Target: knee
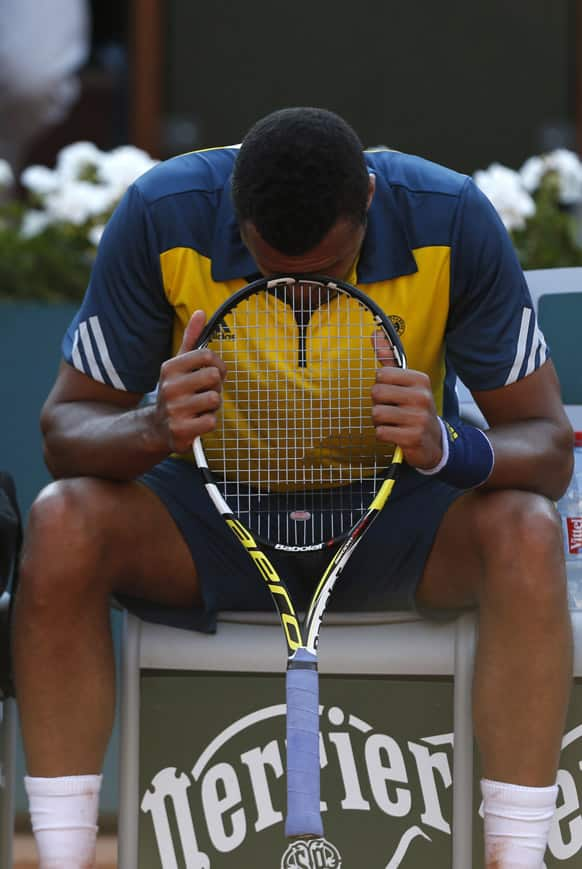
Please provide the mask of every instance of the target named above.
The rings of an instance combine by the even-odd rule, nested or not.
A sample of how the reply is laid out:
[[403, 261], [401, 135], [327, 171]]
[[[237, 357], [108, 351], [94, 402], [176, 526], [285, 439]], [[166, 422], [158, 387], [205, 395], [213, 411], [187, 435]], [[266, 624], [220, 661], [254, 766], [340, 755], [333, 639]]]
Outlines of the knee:
[[518, 491], [487, 492], [480, 502], [476, 522], [479, 541], [485, 554], [502, 553], [512, 557], [522, 553], [525, 557], [541, 558], [562, 551], [561, 527], [559, 517], [553, 503], [543, 496], [533, 493]]
[[92, 588], [105, 543], [98, 523], [94, 521], [94, 493], [91, 480], [80, 478], [52, 483], [43, 490], [32, 505], [27, 524], [19, 581], [23, 592], [31, 599], [44, 606], [50, 601], [59, 601], [59, 606]]
[[484, 568], [483, 575], [487, 591], [516, 598], [524, 606], [538, 602], [543, 606], [554, 600], [562, 602], [566, 596], [566, 579], [564, 567], [562, 533], [560, 519], [552, 502], [539, 494], [517, 491], [486, 492], [481, 501], [476, 519], [476, 534]]

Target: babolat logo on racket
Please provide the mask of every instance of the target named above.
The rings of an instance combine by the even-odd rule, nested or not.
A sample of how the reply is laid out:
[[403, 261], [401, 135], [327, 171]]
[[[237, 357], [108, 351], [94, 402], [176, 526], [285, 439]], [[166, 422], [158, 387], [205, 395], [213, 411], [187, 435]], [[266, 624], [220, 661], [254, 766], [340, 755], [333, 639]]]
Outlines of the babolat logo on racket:
[[341, 855], [334, 845], [324, 839], [300, 840], [293, 841], [284, 853], [281, 864], [281, 869], [341, 869], [342, 865]]

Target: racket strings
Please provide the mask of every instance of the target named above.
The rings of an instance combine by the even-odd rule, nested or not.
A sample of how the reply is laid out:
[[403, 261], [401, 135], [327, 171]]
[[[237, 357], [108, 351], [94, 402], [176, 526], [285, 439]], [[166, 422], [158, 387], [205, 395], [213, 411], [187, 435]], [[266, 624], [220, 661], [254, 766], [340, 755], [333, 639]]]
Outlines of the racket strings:
[[372, 338], [379, 326], [367, 307], [344, 291], [318, 283], [297, 280], [252, 295], [226, 314], [223, 322], [210, 337], [208, 343], [226, 362], [228, 373], [223, 389], [223, 402], [217, 429], [203, 440], [206, 459], [225, 500], [242, 522], [263, 539], [286, 546], [314, 546], [347, 533], [366, 509], [381, 483], [388, 458], [376, 442], [371, 417], [371, 390], [378, 365]]

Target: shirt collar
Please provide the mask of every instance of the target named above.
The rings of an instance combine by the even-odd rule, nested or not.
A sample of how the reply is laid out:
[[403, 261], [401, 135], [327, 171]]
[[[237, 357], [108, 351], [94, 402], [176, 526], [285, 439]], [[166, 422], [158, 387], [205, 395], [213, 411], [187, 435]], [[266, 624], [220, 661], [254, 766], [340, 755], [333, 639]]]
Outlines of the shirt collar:
[[389, 183], [381, 173], [375, 173], [376, 181], [376, 190], [369, 209], [366, 232], [357, 268], [358, 282], [369, 283], [391, 279], [416, 272], [417, 265], [408, 241], [404, 225], [399, 215], [393, 191]]
[[223, 189], [217, 212], [211, 255], [211, 273], [214, 281], [221, 282], [242, 278], [256, 274], [258, 270], [254, 260], [241, 238], [233, 204], [230, 176]]
[[[405, 228], [399, 217], [392, 188], [382, 174], [376, 174], [376, 191], [368, 212], [366, 233], [357, 266], [358, 283], [371, 283], [417, 272], [417, 266], [405, 232]], [[229, 178], [223, 190], [217, 213], [211, 254], [213, 280], [220, 282], [256, 275], [258, 270], [255, 261], [241, 239], [231, 194], [231, 179]]]

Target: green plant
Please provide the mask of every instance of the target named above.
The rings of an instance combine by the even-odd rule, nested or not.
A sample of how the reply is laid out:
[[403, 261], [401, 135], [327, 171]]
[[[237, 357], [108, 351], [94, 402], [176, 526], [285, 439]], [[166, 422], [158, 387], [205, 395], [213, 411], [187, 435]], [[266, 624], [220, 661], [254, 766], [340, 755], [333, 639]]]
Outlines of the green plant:
[[[60, 151], [54, 170], [39, 166], [31, 166], [23, 172], [20, 180], [25, 192], [24, 199], [6, 198], [0, 203], [0, 299], [15, 301], [40, 300], [48, 302], [79, 301], [84, 294], [99, 240], [105, 224], [130, 183], [156, 163], [148, 155], [136, 148], [126, 146], [104, 153], [90, 143], [78, 142]], [[13, 180], [7, 164], [0, 161], [0, 188], [8, 189]]]
[[571, 208], [560, 203], [560, 185], [557, 173], [549, 172], [544, 175], [534, 196], [536, 211], [526, 222], [524, 228], [512, 230], [511, 235], [522, 266], [527, 269], [538, 269], [558, 267], [582, 266], [582, 248], [578, 240], [579, 226], [576, 214]]
[[510, 234], [523, 269], [535, 269], [582, 266], [582, 227], [580, 221], [582, 202], [582, 164], [577, 155], [570, 151], [559, 149], [550, 153], [529, 158], [518, 173], [499, 164], [492, 164], [488, 170], [475, 172], [474, 180], [493, 203]]

